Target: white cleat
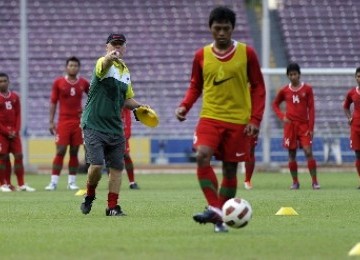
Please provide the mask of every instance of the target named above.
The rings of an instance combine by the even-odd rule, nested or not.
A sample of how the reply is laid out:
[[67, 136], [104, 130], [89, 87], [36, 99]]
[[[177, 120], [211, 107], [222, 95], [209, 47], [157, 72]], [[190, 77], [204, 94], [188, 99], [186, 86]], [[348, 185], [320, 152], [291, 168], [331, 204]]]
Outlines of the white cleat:
[[18, 187], [17, 190], [19, 191], [23, 191], [32, 192], [36, 191], [36, 189], [31, 187], [26, 184], [23, 185]]
[[0, 187], [0, 190], [3, 192], [12, 192], [12, 191], [9, 186], [10, 185], [4, 184]]
[[79, 187], [75, 184], [77, 183], [69, 183], [67, 187], [69, 190], [79, 190]]
[[251, 190], [253, 188], [251, 182], [244, 182], [244, 188], [247, 190]]
[[48, 186], [45, 187], [45, 190], [49, 191], [53, 191], [56, 190], [57, 186], [56, 184], [51, 182]]

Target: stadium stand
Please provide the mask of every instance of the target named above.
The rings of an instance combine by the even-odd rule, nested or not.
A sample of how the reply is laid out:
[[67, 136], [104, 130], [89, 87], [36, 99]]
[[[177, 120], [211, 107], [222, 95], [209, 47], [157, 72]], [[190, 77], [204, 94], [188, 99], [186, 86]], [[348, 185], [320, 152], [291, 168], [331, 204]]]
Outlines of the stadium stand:
[[[90, 79], [95, 60], [104, 53], [106, 36], [112, 32], [123, 32], [129, 41], [125, 60], [130, 69], [135, 92], [137, 97], [141, 102], [149, 104], [157, 111], [161, 119], [160, 127], [150, 130], [139, 124], [134, 124], [133, 135], [169, 136], [178, 135], [191, 137], [198, 111], [198, 106], [190, 113], [189, 118], [182, 128], [185, 132], [179, 134], [178, 125], [172, 113], [188, 85], [193, 55], [195, 50], [212, 41], [207, 22], [209, 12], [216, 4], [227, 4], [236, 11], [238, 17], [235, 37], [252, 45], [246, 20], [244, 1], [188, 0], [169, 1], [165, 0], [106, 1], [102, 2], [96, 0], [80, 1], [60, 0], [62, 1], [28, 0], [29, 76], [28, 133], [32, 136], [48, 136], [48, 107], [51, 84], [55, 78], [63, 73], [66, 58], [73, 55], [78, 56], [82, 63], [81, 74]], [[19, 89], [19, 53], [19, 1], [11, 1], [0, 1], [0, 31], [6, 40], [0, 42], [0, 59], [3, 61], [0, 68], [10, 73], [15, 91]]]

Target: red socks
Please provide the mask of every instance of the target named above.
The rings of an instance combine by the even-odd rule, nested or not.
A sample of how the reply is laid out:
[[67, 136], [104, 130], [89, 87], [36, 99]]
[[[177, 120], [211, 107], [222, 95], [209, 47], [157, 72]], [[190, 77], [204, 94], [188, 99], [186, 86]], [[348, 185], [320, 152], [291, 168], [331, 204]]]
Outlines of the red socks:
[[135, 182], [134, 175], [134, 169], [132, 159], [130, 157], [126, 157], [124, 158], [125, 166], [125, 167], [129, 181], [130, 183]]
[[[68, 165], [69, 171], [69, 175], [76, 175], [78, 170], [79, 163], [77, 155], [70, 155], [69, 163]], [[63, 162], [61, 160], [61, 166]], [[61, 172], [61, 167], [60, 170]], [[59, 173], [60, 175], [60, 172]]]
[[59, 176], [62, 169], [63, 165], [64, 156], [60, 155], [56, 155], [53, 161], [52, 171], [52, 175], [56, 175]]
[[219, 208], [221, 207], [221, 203], [218, 196], [218, 184], [216, 176], [214, 171], [212, 167], [210, 166], [207, 166], [198, 168], [197, 169], [197, 175], [200, 186], [209, 205], [214, 207]]
[[117, 204], [119, 195], [115, 193], [109, 192], [108, 195], [108, 208], [110, 208], [110, 209], [115, 207]]

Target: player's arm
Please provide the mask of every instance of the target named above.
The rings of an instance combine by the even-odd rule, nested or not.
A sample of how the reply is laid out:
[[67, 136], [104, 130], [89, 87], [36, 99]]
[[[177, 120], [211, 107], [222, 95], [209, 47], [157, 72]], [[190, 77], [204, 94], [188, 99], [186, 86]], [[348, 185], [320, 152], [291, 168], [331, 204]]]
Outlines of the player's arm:
[[352, 122], [352, 114], [350, 110], [350, 108], [352, 101], [350, 94], [348, 93], [344, 101], [343, 106], [344, 111], [348, 121], [349, 126]]
[[18, 97], [17, 96], [18, 102], [16, 102], [15, 109], [16, 123], [15, 128], [14, 130], [16, 135], [18, 135], [20, 131], [21, 127], [21, 107], [20, 98]]
[[203, 85], [202, 69], [203, 65], [203, 49], [202, 49], [198, 51], [197, 51], [194, 58], [193, 62], [191, 80], [190, 79], [190, 84], [185, 94], [185, 95], [178, 108], [176, 108], [175, 113], [176, 118], [180, 121], [182, 121], [186, 120], [186, 115], [196, 101], [202, 93]]
[[[110, 68], [113, 64], [114, 61], [120, 61], [119, 56], [119, 52], [115, 50], [108, 52], [102, 60], [101, 58], [101, 64], [99, 69], [100, 69], [99, 74], [101, 75], [105, 75], [106, 73]], [[97, 75], [98, 77], [98, 72]]]
[[147, 106], [149, 105], [144, 105], [140, 103], [134, 99], [132, 98], [128, 98], [130, 99], [126, 99], [124, 103], [124, 107], [128, 109], [133, 110], [141, 106]]
[[272, 103], [272, 108], [275, 113], [279, 119], [283, 122], [287, 122], [286, 114], [282, 112], [280, 108], [280, 104], [284, 101], [284, 97], [283, 92], [281, 89], [277, 94], [275, 98]]
[[56, 110], [57, 106], [57, 103], [59, 99], [59, 90], [57, 82], [57, 79], [53, 84], [49, 107], [49, 130], [52, 136], [53, 135], [56, 133], [56, 126], [54, 121], [55, 117]]
[[247, 73], [250, 85], [251, 102], [252, 106], [251, 116], [250, 121], [245, 130], [251, 135], [257, 134], [263, 115], [265, 107], [265, 102], [266, 92], [264, 80], [261, 71], [257, 56], [255, 52], [251, 47], [247, 46], [246, 50], [247, 58]]
[[309, 123], [309, 129], [311, 137], [313, 135], [315, 120], [315, 107], [314, 96], [312, 88], [310, 88], [309, 91], [308, 107]]

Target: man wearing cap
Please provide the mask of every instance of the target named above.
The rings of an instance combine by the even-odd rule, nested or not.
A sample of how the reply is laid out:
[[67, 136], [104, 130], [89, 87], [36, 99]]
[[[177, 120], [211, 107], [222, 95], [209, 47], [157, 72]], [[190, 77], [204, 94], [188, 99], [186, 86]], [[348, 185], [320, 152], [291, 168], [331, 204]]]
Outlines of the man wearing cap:
[[106, 55], [98, 59], [94, 69], [87, 101], [84, 111], [82, 115], [81, 124], [83, 131], [87, 157], [87, 161], [90, 165], [88, 170], [87, 179], [87, 192], [84, 201], [81, 205], [81, 210], [83, 214], [87, 214], [91, 211], [92, 203], [95, 198], [96, 188], [101, 178], [101, 172], [104, 159], [109, 171], [109, 177], [108, 206], [105, 212], [107, 216], [121, 216], [125, 215], [118, 203], [121, 180], [121, 174], [124, 167], [123, 158], [125, 147], [125, 140], [122, 121], [120, 116], [123, 106], [132, 110], [142, 105], [133, 99], [134, 95], [130, 78], [130, 73], [122, 58], [126, 49], [126, 37], [122, 34], [110, 34], [107, 39], [106, 44]]

